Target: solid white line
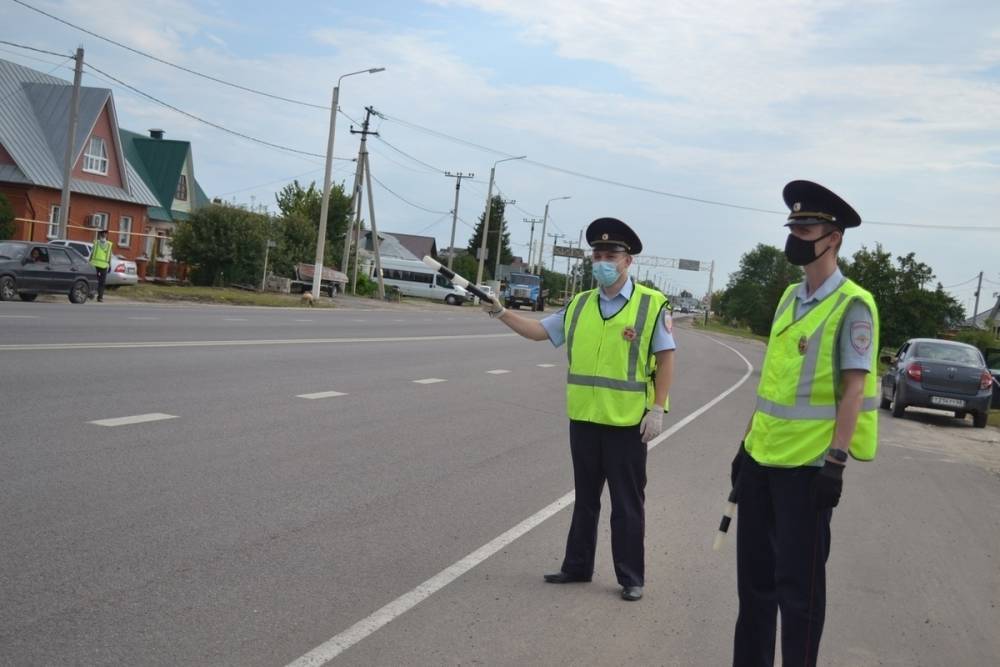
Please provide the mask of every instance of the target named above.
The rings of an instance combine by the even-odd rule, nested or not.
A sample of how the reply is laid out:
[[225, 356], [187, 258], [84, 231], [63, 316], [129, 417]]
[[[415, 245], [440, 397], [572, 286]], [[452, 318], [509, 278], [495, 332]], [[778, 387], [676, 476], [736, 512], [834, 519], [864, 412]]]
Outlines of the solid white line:
[[548, 368], [555, 367], [555, 364], [543, 363], [539, 364], [537, 364], [538, 367], [543, 368]]
[[178, 418], [176, 415], [172, 415], [161, 413], [149, 413], [125, 417], [98, 420], [87, 422], [92, 424], [109, 427], [113, 427], [150, 422]]
[[313, 322], [313, 320], [309, 319], [296, 319], [293, 321], [298, 322]]
[[[570, 491], [554, 502], [419, 585], [292, 662], [286, 667], [317, 667], [325, 664], [355, 644], [361, 641], [509, 545], [523, 535], [572, 503], [575, 497], [574, 491]], [[747, 371], [739, 381], [707, 403], [652, 440], [648, 445], [648, 449], [652, 449], [708, 410], [744, 384], [753, 371], [753, 366], [739, 351], [713, 338], [707, 338], [729, 349], [742, 359], [747, 366]]]
[[198, 347], [215, 347], [273, 345], [322, 344], [406, 342], [471, 340], [518, 336], [513, 333], [490, 334], [442, 335], [399, 337], [343, 338], [299, 339], [231, 340], [199, 341], [129, 342], [111, 343], [64, 343], [42, 344], [14, 344], [0, 345], [0, 351], [40, 351], [94, 349], [155, 348]]
[[239, 322], [244, 322], [249, 320], [245, 318], [244, 318], [224, 318], [224, 321]]
[[486, 371], [486, 373], [496, 375], [506, 374], [511, 372], [510, 370], [500, 369], [496, 369], [492, 370]]
[[0, 318], [17, 319], [36, 319], [39, 317], [35, 315], [0, 315]]
[[156, 320], [160, 319], [159, 317], [149, 316], [137, 316], [133, 317], [129, 317], [126, 319], [133, 320]]
[[424, 379], [413, 380], [414, 383], [423, 384], [432, 384], [446, 382], [446, 379], [436, 378], [428, 378]]
[[325, 398], [329, 398], [347, 395], [346, 393], [335, 391], [327, 391], [323, 392], [319, 392], [297, 395], [297, 397], [307, 399], [312, 399], [312, 400]]

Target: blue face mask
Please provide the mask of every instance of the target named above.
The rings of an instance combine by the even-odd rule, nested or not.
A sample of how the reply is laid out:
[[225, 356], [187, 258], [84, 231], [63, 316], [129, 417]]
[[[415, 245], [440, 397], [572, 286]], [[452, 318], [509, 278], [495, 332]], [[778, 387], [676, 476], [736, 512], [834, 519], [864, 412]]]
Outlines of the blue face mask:
[[596, 261], [592, 263], [592, 275], [599, 285], [603, 287], [608, 287], [612, 285], [619, 279], [621, 274], [616, 263], [608, 261]]

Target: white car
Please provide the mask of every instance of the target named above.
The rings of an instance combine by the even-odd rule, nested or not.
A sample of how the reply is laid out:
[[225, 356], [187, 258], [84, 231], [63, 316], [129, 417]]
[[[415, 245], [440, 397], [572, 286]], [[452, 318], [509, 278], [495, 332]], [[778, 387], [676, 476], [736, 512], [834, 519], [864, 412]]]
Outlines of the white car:
[[[106, 279], [105, 285], [109, 288], [115, 288], [125, 285], [136, 285], [138, 281], [137, 267], [134, 261], [125, 259], [119, 255], [114, 255]], [[50, 244], [59, 245], [73, 249], [89, 261], [94, 243], [70, 240], [51, 240]]]

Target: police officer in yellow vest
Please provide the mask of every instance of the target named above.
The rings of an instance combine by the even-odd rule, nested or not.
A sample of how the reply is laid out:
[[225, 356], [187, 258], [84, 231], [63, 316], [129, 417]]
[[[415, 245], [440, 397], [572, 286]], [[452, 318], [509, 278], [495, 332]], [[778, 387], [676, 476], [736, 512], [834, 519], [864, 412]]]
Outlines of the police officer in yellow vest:
[[646, 481], [647, 443], [662, 432], [672, 375], [674, 343], [666, 297], [659, 292], [633, 282], [628, 273], [634, 255], [640, 254], [643, 245], [633, 230], [616, 218], [600, 218], [589, 225], [585, 234], [592, 249], [593, 275], [600, 288], [577, 294], [566, 308], [539, 321], [510, 312], [496, 302], [482, 304], [484, 309], [520, 335], [533, 340], [549, 340], [556, 346], [566, 343], [568, 360], [567, 403], [576, 497], [563, 563], [559, 572], [543, 576], [547, 583], [590, 582], [593, 574], [602, 490], [607, 480], [612, 504], [611, 522], [613, 566], [625, 600], [634, 602], [642, 598], [644, 582], [644, 492]]
[[98, 292], [97, 301], [102, 303], [106, 278], [110, 266], [113, 249], [113, 243], [107, 240], [107, 229], [102, 229], [98, 231], [97, 241], [94, 244], [90, 260], [90, 264], [96, 268], [98, 280]]
[[876, 370], [879, 329], [877, 309], [871, 294], [841, 274], [836, 259], [846, 229], [860, 226], [861, 218], [841, 197], [818, 184], [800, 180], [785, 185], [783, 197], [790, 210], [785, 255], [791, 263], [804, 267], [806, 281], [789, 286], [779, 301], [772, 326], [751, 423], [732, 466], [732, 480], [738, 494], [737, 554], [739, 613], [735, 631], [734, 666], [774, 665], [777, 613], [781, 613], [782, 664], [808, 667], [816, 664], [826, 605], [825, 566], [829, 551], [832, 508], [838, 505], [848, 453], [858, 461], [871, 461], [876, 455], [878, 394]]

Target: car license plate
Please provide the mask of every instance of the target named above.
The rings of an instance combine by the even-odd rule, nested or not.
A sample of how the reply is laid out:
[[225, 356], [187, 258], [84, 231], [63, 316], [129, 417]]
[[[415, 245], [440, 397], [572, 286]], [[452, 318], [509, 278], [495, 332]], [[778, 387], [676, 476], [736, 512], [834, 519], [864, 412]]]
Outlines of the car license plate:
[[965, 400], [957, 399], [935, 396], [931, 396], [930, 402], [935, 405], [960, 408], [965, 406]]
[[135, 268], [131, 267], [127, 267], [127, 273], [130, 275], [134, 275], [136, 271]]

